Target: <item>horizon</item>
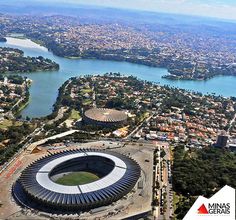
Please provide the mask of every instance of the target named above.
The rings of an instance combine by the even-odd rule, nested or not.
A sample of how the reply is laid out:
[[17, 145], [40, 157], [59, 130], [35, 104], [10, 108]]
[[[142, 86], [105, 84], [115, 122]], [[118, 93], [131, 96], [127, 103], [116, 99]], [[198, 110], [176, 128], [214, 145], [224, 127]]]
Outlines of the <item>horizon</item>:
[[[159, 0], [156, 2], [153, 0], [139, 0], [135, 1], [135, 6], [133, 0], [132, 0], [127, 3], [123, 0], [119, 0], [114, 2], [110, 0], [100, 1], [102, 0], [93, 0], [89, 2], [82, 0], [76, 1], [78, 0], [49, 0], [51, 1], [43, 0], [35, 0], [34, 2], [30, 1], [22, 0], [12, 0], [10, 1], [2, 0], [0, 4], [5, 7], [14, 5], [20, 7], [25, 7], [37, 5], [39, 4], [43, 6], [50, 5], [57, 3], [61, 5], [84, 7], [96, 7], [121, 10], [126, 10], [139, 11], [143, 12], [161, 14], [161, 13], [175, 15], [185, 16], [189, 16], [213, 19], [224, 21], [232, 22], [236, 22], [236, 2], [229, 0], [227, 2], [220, 0], [212, 1], [214, 0], [205, 0], [207, 1], [199, 0], [194, 0], [190, 1], [184, 0], [172, 0], [167, 2], [167, 0]], [[149, 4], [146, 3], [149, 2]]]
[[[184, 0], [135, 0], [131, 0], [127, 1], [123, 0], [118, 0], [114, 1], [110, 0], [93, 0], [89, 1], [83, 0], [49, 0], [51, 1], [45, 0], [37, 0], [33, 2], [26, 1], [28, 5], [37, 3], [50, 4], [56, 3], [67, 4], [72, 4], [84, 6], [96, 6], [113, 8], [120, 9], [127, 9], [160, 13], [164, 13], [184, 15], [196, 16], [212, 18], [227, 20], [236, 21], [236, 2], [233, 0], [227, 0], [227, 2], [222, 0], [190, 0], [192, 1]], [[18, 3], [25, 2], [25, 0], [20, 0], [16, 1], [14, 0], [10, 2], [16, 2]]]

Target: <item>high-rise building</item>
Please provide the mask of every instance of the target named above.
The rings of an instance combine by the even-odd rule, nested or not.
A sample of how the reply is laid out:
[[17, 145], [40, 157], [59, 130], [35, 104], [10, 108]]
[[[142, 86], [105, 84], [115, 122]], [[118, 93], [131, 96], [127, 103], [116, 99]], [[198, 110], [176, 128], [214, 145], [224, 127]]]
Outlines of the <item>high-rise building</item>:
[[222, 148], [226, 147], [228, 140], [229, 137], [228, 136], [226, 132], [224, 131], [222, 131], [221, 134], [218, 135], [216, 143], [213, 145], [216, 147]]

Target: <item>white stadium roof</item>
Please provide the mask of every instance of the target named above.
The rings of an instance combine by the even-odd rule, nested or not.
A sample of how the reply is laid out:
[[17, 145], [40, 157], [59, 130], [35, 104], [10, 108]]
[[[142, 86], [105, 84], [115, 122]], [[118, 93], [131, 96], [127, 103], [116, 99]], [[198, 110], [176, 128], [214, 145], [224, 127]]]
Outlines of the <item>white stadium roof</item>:
[[[119, 158], [109, 154], [98, 152], [88, 152], [86, 153], [78, 153], [64, 156], [53, 160], [45, 165], [40, 169], [36, 175], [36, 179], [39, 184], [46, 189], [59, 193], [70, 194], [77, 194], [91, 192], [107, 187], [113, 184], [123, 177], [127, 168], [125, 163], [120, 159]], [[81, 157], [85, 157], [86, 156], [99, 156], [107, 158], [113, 161], [115, 165], [114, 169], [106, 176], [101, 179], [98, 180], [87, 184], [76, 186], [67, 186], [59, 184], [56, 183], [51, 180], [49, 176], [50, 172], [57, 166], [62, 163], [72, 159]]]

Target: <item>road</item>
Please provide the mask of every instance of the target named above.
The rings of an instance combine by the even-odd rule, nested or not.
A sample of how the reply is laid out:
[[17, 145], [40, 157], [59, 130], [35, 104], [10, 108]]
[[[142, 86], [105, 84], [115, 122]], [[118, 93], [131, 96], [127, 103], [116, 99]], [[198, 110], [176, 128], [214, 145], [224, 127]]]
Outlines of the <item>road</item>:
[[[35, 147], [37, 143], [45, 142], [51, 138], [53, 138], [53, 137], [50, 137], [42, 140], [38, 142], [32, 143], [33, 138], [38, 134], [44, 130], [45, 123], [42, 123], [40, 127], [36, 128], [33, 132], [24, 138], [24, 139], [18, 144], [23, 143], [28, 139], [29, 139], [19, 151], [15, 154], [11, 160], [4, 164], [4, 165], [0, 170], [0, 176], [4, 170], [9, 166], [26, 150], [30, 151]], [[64, 109], [61, 109], [58, 114], [56, 118], [57, 119], [53, 119], [47, 122], [47, 124], [51, 124], [62, 117], [63, 117]], [[54, 139], [61, 137], [63, 137], [63, 134], [57, 134], [59, 135], [55, 135], [54, 138]], [[65, 87], [65, 90], [70, 83], [71, 81], [70, 79]], [[70, 133], [70, 132], [74, 133], [71, 131], [69, 131], [67, 135], [71, 134]]]
[[34, 136], [41, 132], [43, 128], [44, 125], [43, 124], [40, 128], [36, 128], [33, 132], [24, 138], [19, 144], [22, 143], [28, 139], [29, 139], [24, 145], [13, 157], [9, 162], [5, 163], [3, 167], [2, 167], [0, 171], [0, 175], [2, 174], [4, 170], [14, 162], [27, 148], [28, 147], [29, 147], [32, 140]]
[[171, 217], [174, 213], [173, 212], [173, 196], [172, 185], [169, 179], [171, 176], [171, 165], [170, 158], [171, 160], [170, 152], [170, 148], [168, 147], [164, 148], [164, 149], [166, 153], [165, 158], [164, 156], [166, 166], [164, 172], [165, 174], [163, 180], [166, 187], [166, 191], [167, 195], [166, 197], [167, 207], [165, 214], [166, 219], [170, 219], [170, 215]]
[[64, 137], [77, 132], [84, 133], [94, 134], [94, 132], [90, 132], [79, 130], [71, 130], [58, 134], [43, 139], [32, 143], [31, 142], [34, 136], [38, 134], [43, 131], [44, 123], [40, 128], [36, 128], [33, 132], [22, 140], [22, 142], [23, 142], [29, 138], [29, 139], [25, 144], [14, 156], [9, 162], [4, 165], [0, 171], [0, 176], [2, 172], [13, 162], [25, 151], [30, 151], [30, 152], [36, 147], [45, 143], [49, 140], [53, 140], [59, 138]]
[[[171, 158], [170, 146], [167, 144], [163, 145], [159, 143], [157, 146], [159, 151], [158, 152], [158, 156], [159, 160], [157, 172], [158, 174], [157, 182], [158, 181], [160, 187], [158, 191], [159, 205], [156, 210], [154, 214], [155, 219], [159, 220], [170, 219], [170, 216], [173, 216], [173, 196], [172, 185], [170, 181], [169, 183], [169, 178], [171, 175], [171, 166], [169, 165]], [[161, 151], [164, 150], [166, 154], [162, 159], [161, 155]]]
[[123, 139], [128, 139], [132, 137], [132, 135], [133, 135], [138, 132], [138, 130], [142, 127], [145, 122], [149, 122], [150, 120], [153, 116], [153, 114], [147, 118], [139, 125], [127, 136]]
[[[23, 102], [26, 97], [24, 96], [26, 95], [25, 92], [25, 90], [23, 94], [21, 94], [21, 98], [16, 102], [6, 114], [7, 115], [11, 116], [13, 119], [14, 115], [13, 112], [12, 112], [14, 108], [20, 104], [22, 102]], [[27, 87], [27, 83], [25, 80], [24, 83], [23, 82], [25, 89]]]
[[92, 87], [93, 95], [93, 107], [96, 108], [97, 107], [96, 100], [96, 95], [94, 86]]
[[23, 98], [20, 98], [12, 107], [10, 110], [11, 113], [13, 109], [19, 104], [23, 101]]
[[[157, 153], [158, 157], [156, 158], [158, 158], [158, 162], [156, 166], [155, 172], [155, 176], [156, 182], [160, 183], [159, 184], [159, 186], [161, 186], [161, 175], [160, 177], [161, 169], [160, 167], [161, 163], [160, 154], [160, 150], [161, 148], [159, 144], [158, 146], [156, 141], [156, 147], [158, 147], [158, 151]], [[158, 206], [154, 207], [156, 208], [154, 213], [154, 217], [155, 219], [159, 219], [160, 213], [160, 206], [159, 204]], [[159, 203], [160, 204], [160, 188], [159, 188], [157, 192], [158, 192], [156, 198], [158, 199]]]
[[231, 128], [233, 124], [236, 120], [236, 112], [232, 120], [230, 121], [228, 130], [226, 131], [229, 133]]

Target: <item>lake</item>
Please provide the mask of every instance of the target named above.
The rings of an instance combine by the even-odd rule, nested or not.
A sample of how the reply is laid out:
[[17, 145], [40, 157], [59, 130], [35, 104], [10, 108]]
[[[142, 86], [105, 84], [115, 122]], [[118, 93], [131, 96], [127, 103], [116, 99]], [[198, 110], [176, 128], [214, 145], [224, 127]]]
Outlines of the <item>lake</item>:
[[19, 39], [8, 37], [6, 43], [0, 42], [0, 47], [9, 47], [21, 49], [25, 54], [25, 56], [42, 56], [50, 59], [56, 62], [60, 65], [60, 71], [24, 73], [20, 74], [34, 80], [30, 89], [30, 103], [22, 112], [23, 117], [29, 116], [30, 118], [46, 116], [52, 112], [52, 107], [56, 99], [58, 92], [58, 88], [70, 77], [88, 74], [103, 74], [109, 72], [120, 72], [121, 74], [137, 76], [138, 78], [154, 82], [158, 82], [162, 85], [168, 85], [190, 90], [202, 92], [203, 94], [212, 93], [228, 97], [232, 96], [236, 96], [236, 77], [232, 76], [218, 76], [206, 81], [173, 80], [164, 79], [162, 76], [168, 74], [167, 69], [163, 68], [149, 67], [144, 65], [128, 63], [129, 62], [106, 61], [102, 60], [80, 59], [69, 59], [56, 56], [45, 48], [35, 43], [28, 39]]

